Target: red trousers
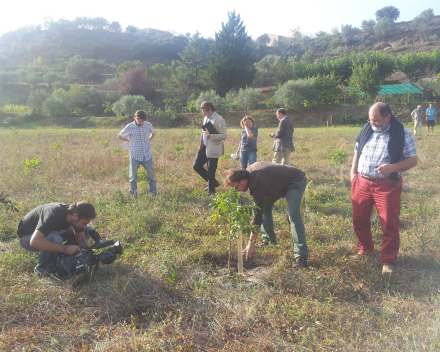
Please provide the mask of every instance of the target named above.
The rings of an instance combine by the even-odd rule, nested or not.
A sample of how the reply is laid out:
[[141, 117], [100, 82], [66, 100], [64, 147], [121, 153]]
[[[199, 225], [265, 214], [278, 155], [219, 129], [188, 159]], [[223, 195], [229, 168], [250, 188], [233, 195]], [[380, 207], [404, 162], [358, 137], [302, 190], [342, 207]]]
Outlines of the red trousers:
[[353, 227], [358, 240], [358, 247], [361, 253], [374, 253], [374, 247], [371, 229], [371, 218], [373, 206], [375, 204], [378, 214], [383, 234], [380, 260], [383, 265], [394, 265], [396, 261], [400, 243], [399, 226], [399, 220], [401, 204], [402, 178], [399, 176], [399, 183], [394, 187], [390, 180], [380, 181], [371, 181], [364, 178], [358, 173], [352, 180], [352, 193]]

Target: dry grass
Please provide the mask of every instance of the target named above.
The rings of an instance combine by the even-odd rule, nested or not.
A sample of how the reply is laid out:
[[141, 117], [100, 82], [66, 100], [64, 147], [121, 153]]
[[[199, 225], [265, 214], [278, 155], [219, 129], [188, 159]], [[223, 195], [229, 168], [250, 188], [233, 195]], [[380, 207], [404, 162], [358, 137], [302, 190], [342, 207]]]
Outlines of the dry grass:
[[[291, 156], [293, 164], [306, 171], [311, 184], [308, 211], [303, 210], [310, 251], [310, 268], [302, 271], [294, 271], [292, 247], [283, 200], [275, 205], [274, 215], [279, 245], [259, 249], [256, 256], [244, 265], [249, 274], [247, 281], [221, 275], [227, 263], [227, 241], [217, 237], [217, 230], [210, 221], [209, 198], [202, 192], [205, 185], [191, 168], [198, 144], [199, 131], [191, 129], [159, 130], [153, 142], [154, 167], [158, 184], [158, 197], [149, 196], [145, 173], [140, 172], [139, 197], [136, 201], [128, 196], [128, 152], [118, 152], [117, 130], [2, 130], [0, 190], [9, 203], [0, 203], [0, 350], [15, 351], [349, 351], [434, 351], [440, 350], [440, 273], [439, 209], [440, 201], [438, 182], [440, 137], [435, 136], [418, 140], [419, 166], [405, 174], [401, 222], [401, 249], [398, 259], [399, 269], [389, 281], [382, 277], [378, 256], [357, 261], [347, 258], [357, 250], [351, 223], [350, 184], [348, 180], [349, 160], [345, 168], [347, 178], [344, 184], [339, 183], [338, 170], [328, 165], [325, 156], [335, 147], [346, 149], [352, 158], [354, 138], [359, 131], [358, 127], [331, 127], [327, 136], [325, 128], [301, 128], [295, 130], [296, 153]], [[35, 206], [52, 201], [70, 202], [87, 198], [95, 204], [99, 214], [93, 225], [105, 238], [121, 240], [127, 251], [118, 261], [97, 271], [94, 284], [81, 277], [64, 282], [53, 279], [36, 279], [32, 273], [37, 257], [21, 249], [15, 238], [15, 227], [21, 217]], [[273, 130], [261, 129], [259, 140], [259, 160], [271, 161], [271, 141], [266, 135]], [[226, 156], [236, 151], [239, 130], [228, 130]], [[229, 167], [238, 167], [238, 162], [226, 157], [219, 162], [220, 179]], [[373, 221], [375, 244], [380, 248], [381, 232], [376, 216]], [[22, 163], [35, 158], [43, 161], [35, 169]], [[20, 212], [12, 212], [5, 204], [13, 204]]]

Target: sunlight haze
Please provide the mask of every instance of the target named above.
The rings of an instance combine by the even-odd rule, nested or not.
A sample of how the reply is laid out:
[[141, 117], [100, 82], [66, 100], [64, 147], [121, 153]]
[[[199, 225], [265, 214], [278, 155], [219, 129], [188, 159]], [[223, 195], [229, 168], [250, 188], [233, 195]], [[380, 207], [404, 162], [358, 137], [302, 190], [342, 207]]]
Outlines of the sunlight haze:
[[37, 1], [10, 2], [2, 6], [0, 13], [0, 35], [27, 25], [43, 25], [44, 17], [48, 16], [57, 22], [61, 17], [71, 21], [76, 17], [102, 17], [110, 22], [118, 21], [124, 30], [128, 25], [133, 25], [139, 28], [151, 28], [173, 32], [175, 34], [182, 34], [199, 32], [205, 37], [213, 37], [221, 28], [221, 23], [228, 20], [227, 12], [235, 9], [236, 13], [240, 14], [249, 35], [255, 39], [265, 33], [287, 36], [293, 28], [300, 27], [302, 33], [313, 34], [319, 31], [330, 31], [335, 27], [339, 28], [343, 24], [350, 24], [359, 28], [363, 20], [375, 19], [375, 12], [386, 6], [396, 6], [400, 11], [400, 18], [395, 22], [409, 21], [428, 8], [432, 8], [435, 15], [440, 15], [440, 1], [426, 0], [407, 2], [395, 1], [385, 2], [376, 0], [367, 2], [350, 1], [346, 0], [303, 2], [272, 1], [267, 3], [262, 2], [258, 5], [252, 1], [235, 1], [227, 0], [216, 3], [208, 3], [199, 0], [186, 2], [168, 1], [159, 1], [139, 3], [131, 0], [120, 3], [110, 3], [102, 0], [92, 1], [79, 0], [74, 2], [62, 2], [50, 0]]

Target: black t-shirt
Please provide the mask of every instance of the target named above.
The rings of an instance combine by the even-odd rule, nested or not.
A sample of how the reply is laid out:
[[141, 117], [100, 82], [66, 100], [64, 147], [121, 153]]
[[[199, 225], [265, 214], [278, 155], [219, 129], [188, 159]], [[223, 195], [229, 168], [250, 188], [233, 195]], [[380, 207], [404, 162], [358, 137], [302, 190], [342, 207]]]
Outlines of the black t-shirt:
[[17, 230], [17, 234], [19, 238], [29, 234], [33, 234], [36, 229], [41, 232], [47, 237], [52, 232], [66, 230], [72, 225], [67, 222], [67, 211], [68, 205], [60, 203], [49, 203], [36, 207], [20, 220]]

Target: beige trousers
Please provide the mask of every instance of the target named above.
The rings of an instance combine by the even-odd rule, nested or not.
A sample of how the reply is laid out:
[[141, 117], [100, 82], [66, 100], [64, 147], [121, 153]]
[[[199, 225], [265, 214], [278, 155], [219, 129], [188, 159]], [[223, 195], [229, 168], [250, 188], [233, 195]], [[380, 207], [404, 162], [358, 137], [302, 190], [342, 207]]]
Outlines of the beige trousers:
[[291, 151], [277, 151], [279, 152], [274, 152], [274, 154], [272, 162], [275, 163], [282, 163], [286, 165], [290, 165], [290, 159], [289, 161]]

